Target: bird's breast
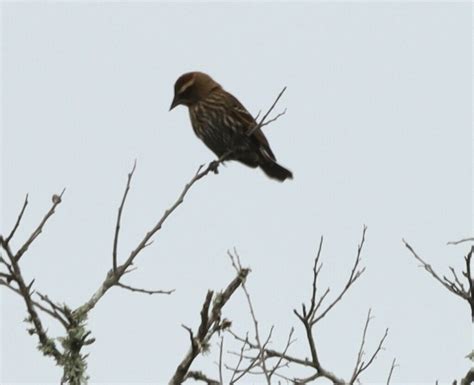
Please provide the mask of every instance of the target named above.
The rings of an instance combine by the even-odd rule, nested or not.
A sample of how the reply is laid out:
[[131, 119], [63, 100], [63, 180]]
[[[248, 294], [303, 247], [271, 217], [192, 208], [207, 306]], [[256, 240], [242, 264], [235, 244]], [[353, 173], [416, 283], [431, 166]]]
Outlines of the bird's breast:
[[236, 136], [237, 138], [235, 124], [236, 124], [221, 105], [201, 102], [194, 105], [189, 108], [191, 124], [195, 133], [212, 151], [218, 155], [220, 155], [224, 153], [235, 144]]

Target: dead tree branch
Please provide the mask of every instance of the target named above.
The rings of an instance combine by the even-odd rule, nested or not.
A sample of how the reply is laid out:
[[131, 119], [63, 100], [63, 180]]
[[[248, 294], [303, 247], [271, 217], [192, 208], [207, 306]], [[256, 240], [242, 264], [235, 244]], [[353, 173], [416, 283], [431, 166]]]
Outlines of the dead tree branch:
[[[43, 218], [40, 223], [20, 249], [19, 249], [15, 255], [15, 258], [18, 263], [23, 254], [27, 251], [29, 247], [33, 242], [41, 233], [45, 224], [46, 224], [48, 220], [54, 213], [57, 206], [61, 203], [62, 199], [65, 189], [58, 195], [53, 195], [52, 198], [53, 205]], [[27, 205], [27, 197], [25, 203], [19, 215], [17, 222], [15, 226], [17, 227], [20, 223]], [[16, 228], [14, 227], [10, 235], [13, 236], [16, 230]]]
[[[61, 365], [63, 361], [63, 355], [52, 338], [49, 337], [37, 311], [39, 309], [56, 319], [64, 326], [64, 319], [54, 310], [50, 310], [34, 301], [32, 297], [34, 293], [33, 289], [34, 279], [27, 284], [19, 264], [20, 259], [34, 241], [42, 231], [49, 218], [53, 215], [57, 206], [61, 203], [61, 199], [64, 191], [59, 195], [53, 195], [52, 200], [52, 206], [44, 216], [38, 225], [16, 253], [12, 251], [10, 243], [20, 225], [28, 204], [28, 195], [26, 195], [24, 203], [15, 223], [12, 229], [6, 238], [0, 235], [0, 246], [4, 251], [8, 260], [1, 258], [1, 262], [7, 269], [9, 273], [3, 275], [7, 279], [0, 281], [1, 285], [5, 286], [22, 297], [26, 307], [28, 315], [27, 321], [33, 326], [28, 330], [30, 334], [37, 334], [39, 342], [39, 348], [45, 356], [52, 356], [58, 365]], [[12, 286], [14, 283], [17, 287]]]
[[470, 237], [462, 239], [455, 241], [451, 241], [447, 242], [447, 245], [456, 245], [467, 242], [474, 242], [474, 237]]
[[114, 236], [112, 256], [113, 260], [113, 270], [115, 274], [117, 267], [117, 255], [118, 241], [122, 214], [125, 203], [128, 193], [130, 189], [131, 181], [136, 168], [136, 160], [135, 160], [131, 171], [128, 175], [126, 186], [122, 199], [121, 203], [119, 207], [117, 216], [116, 225]]
[[386, 385], [390, 385], [391, 379], [394, 371], [397, 366], [396, 363], [396, 358], [394, 358], [391, 365], [389, 373], [387, 380]]
[[[17, 252], [13, 252], [10, 243], [20, 225], [29, 203], [27, 194], [13, 227], [7, 236], [0, 235], [0, 266], [7, 271], [0, 271], [0, 284], [23, 298], [29, 315], [27, 321], [33, 325], [29, 332], [37, 335], [40, 342], [39, 349], [46, 355], [53, 356], [59, 366], [64, 368], [61, 384], [81, 385], [87, 380], [85, 356], [80, 353], [82, 348], [94, 342], [85, 328], [88, 315], [110, 288], [116, 286], [133, 292], [149, 294], [171, 294], [174, 290], [151, 290], [139, 288], [121, 282], [122, 276], [134, 270], [133, 264], [136, 258], [144, 249], [152, 244], [152, 239], [160, 230], [168, 218], [183, 202], [192, 186], [211, 172], [217, 173], [219, 165], [226, 160], [231, 153], [231, 151], [205, 166], [201, 165], [191, 179], [184, 187], [176, 200], [163, 214], [152, 228], [144, 234], [142, 239], [130, 252], [123, 262], [119, 263], [119, 239], [123, 212], [136, 168], [136, 162], [128, 175], [126, 185], [118, 209], [112, 247], [112, 266], [101, 284], [85, 303], [74, 310], [69, 309], [66, 305], [59, 305], [47, 296], [37, 293], [41, 301], [32, 300], [34, 279], [28, 285], [19, 266], [20, 260], [40, 234], [62, 200], [64, 190], [58, 195], [53, 195], [51, 207]], [[201, 329], [195, 338], [190, 331], [192, 341], [207, 342], [214, 333], [228, 326], [228, 321], [220, 319], [220, 311], [225, 303], [248, 274], [248, 270], [242, 269], [237, 280], [222, 293], [215, 296], [213, 304], [207, 303], [207, 309], [203, 308]], [[58, 321], [66, 330], [66, 336], [59, 339], [63, 348], [61, 352], [55, 341], [48, 336], [37, 310], [44, 312]], [[256, 127], [262, 127], [279, 118], [284, 112], [267, 122], [266, 119], [282, 95], [284, 89]], [[213, 295], [210, 291], [209, 302]], [[199, 352], [204, 348], [200, 345]], [[2, 258], [5, 253], [6, 259]]]
[[[322, 266], [320, 262], [323, 242], [323, 238], [321, 238], [313, 267], [313, 277], [309, 304], [302, 304], [301, 311], [294, 310], [295, 314], [303, 325], [310, 354], [310, 358], [298, 358], [288, 353], [293, 332], [291, 331], [285, 348], [281, 351], [268, 348], [268, 340], [263, 344], [255, 332], [255, 341], [251, 341], [247, 338], [243, 338], [232, 331], [228, 331], [235, 339], [243, 344], [240, 354], [236, 368], [226, 366], [229, 370], [233, 370], [231, 384], [235, 383], [235, 379], [240, 379], [245, 374], [263, 374], [267, 382], [274, 374], [295, 384], [305, 384], [323, 378], [335, 384], [357, 384], [361, 376], [373, 363], [383, 348], [388, 333], [387, 329], [372, 354], [365, 359], [365, 347], [371, 315], [371, 311], [369, 311], [362, 335], [362, 339], [351, 378], [347, 381], [326, 368], [321, 361], [314, 332], [314, 326], [334, 308], [363, 273], [366, 269], [360, 267], [362, 250], [365, 242], [366, 227], [364, 226], [361, 240], [357, 248], [356, 257], [349, 276], [345, 284], [335, 298], [324, 307], [322, 306], [330, 291], [329, 287], [319, 295], [318, 281]], [[313, 369], [314, 373], [305, 378], [297, 379], [290, 379], [279, 373], [278, 368], [294, 365]], [[254, 310], [245, 287], [242, 286], [247, 298], [251, 315], [254, 323], [254, 329], [258, 330], [258, 323], [256, 319]], [[237, 253], [233, 254], [232, 261], [233, 267], [240, 267], [240, 260]], [[277, 359], [276, 363], [270, 370], [269, 359]], [[241, 360], [248, 360], [248, 365], [241, 370]], [[257, 367], [260, 367], [260, 371], [250, 371]], [[252, 355], [247, 352], [256, 352]]]
[[[218, 159], [209, 163], [205, 168], [202, 164], [188, 183], [184, 187], [177, 199], [163, 214], [154, 226], [144, 235], [142, 239], [130, 253], [128, 257], [123, 263], [119, 265], [118, 258], [118, 246], [122, 215], [123, 211], [136, 167], [135, 162], [130, 173], [128, 174], [126, 186], [119, 206], [116, 223], [112, 251], [112, 268], [107, 274], [104, 280], [100, 286], [87, 302], [77, 309], [76, 312], [86, 314], [95, 307], [97, 303], [105, 294], [110, 288], [117, 285], [124, 274], [129, 272], [137, 256], [148, 246], [153, 242], [152, 239], [160, 230], [170, 215], [183, 203], [186, 196], [195, 183], [202, 179], [211, 172], [217, 173], [219, 165], [225, 161], [234, 152], [231, 150], [224, 154]], [[258, 124], [249, 133], [249, 135], [259, 128], [271, 122], [266, 120], [287, 88], [285, 87], [277, 97], [269, 109]], [[167, 294], [171, 291], [160, 291], [160, 294]], [[282, 114], [280, 114], [270, 121], [277, 120]]]
[[363, 358], [365, 354], [364, 349], [368, 329], [371, 318], [371, 309], [369, 309], [366, 321], [363, 332], [362, 339], [356, 362], [351, 380], [349, 381], [351, 384], [355, 383], [356, 379], [359, 378], [363, 371], [365, 371], [373, 362], [380, 351], [382, 350], [383, 344], [386, 339], [388, 335], [388, 329], [386, 329], [384, 334], [375, 350], [368, 360], [364, 362]]
[[20, 212], [18, 216], [15, 224], [9, 234], [5, 239], [5, 242], [8, 244], [13, 237], [15, 233], [19, 226], [25, 212], [26, 208], [28, 204], [28, 194], [26, 194], [25, 198], [24, 203]]
[[194, 335], [191, 329], [187, 328], [190, 334], [191, 346], [186, 354], [178, 366], [174, 374], [169, 382], [169, 385], [179, 385], [184, 381], [195, 358], [200, 354], [208, 350], [210, 340], [215, 333], [226, 330], [230, 325], [230, 321], [226, 319], [221, 319], [222, 309], [237, 289], [245, 280], [249, 273], [249, 269], [241, 269], [233, 280], [229, 284], [224, 291], [214, 296], [214, 291], [208, 291], [201, 312], [201, 321], [197, 335]]
[[464, 378], [461, 379], [461, 385], [472, 385], [470, 384], [474, 383], [474, 368], [471, 368], [464, 377]]
[[424, 269], [437, 281], [450, 292], [468, 302], [470, 309], [472, 322], [474, 322], [474, 277], [471, 271], [471, 263], [474, 250], [474, 246], [472, 246], [467, 254], [464, 258], [465, 264], [465, 268], [461, 273], [465, 280], [467, 287], [464, 286], [453, 267], [449, 266], [449, 268], [453, 276], [453, 280], [443, 275], [442, 278], [432, 267], [432, 266], [419, 256], [415, 251], [410, 244], [408, 244], [404, 239], [403, 242], [406, 247], [411, 253], [414, 258], [419, 261]]
[[[256, 358], [247, 369], [247, 372], [249, 372], [253, 366], [259, 363], [260, 365], [266, 381], [268, 385], [271, 385], [271, 379], [272, 375], [271, 371], [267, 368], [266, 361], [264, 356], [265, 352], [264, 350], [269, 341], [270, 341], [273, 329], [273, 325], [271, 328], [268, 336], [265, 343], [262, 343], [260, 336], [258, 321], [256, 316], [250, 295], [244, 281], [242, 284], [242, 288], [244, 292], [253, 323], [254, 327], [255, 339], [256, 340], [259, 352]], [[240, 258], [236, 250], [234, 248], [234, 255], [228, 252], [232, 264], [234, 268], [238, 273], [242, 268], [240, 261]]]
[[192, 379], [196, 381], [200, 381], [204, 382], [208, 385], [220, 385], [221, 383], [208, 377], [203, 373], [199, 371], [191, 371], [187, 373], [183, 382], [187, 380], [188, 379]]
[[[258, 124], [255, 125], [246, 135], [250, 136], [263, 127], [275, 121], [285, 114], [286, 113], [286, 109], [282, 112], [276, 115], [274, 118], [267, 120], [268, 117], [275, 107], [285, 91], [287, 87], [285, 86], [280, 92], [276, 99], [275, 99], [273, 103], [266, 113], [264, 115]], [[259, 113], [256, 118], [257, 119], [260, 114], [261, 113]]]

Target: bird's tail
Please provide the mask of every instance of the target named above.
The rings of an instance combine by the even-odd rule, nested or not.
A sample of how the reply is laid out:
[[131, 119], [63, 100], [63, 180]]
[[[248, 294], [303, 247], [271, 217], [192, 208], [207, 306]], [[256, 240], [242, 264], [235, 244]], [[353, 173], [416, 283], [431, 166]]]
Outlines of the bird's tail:
[[260, 163], [260, 168], [264, 171], [266, 175], [281, 182], [282, 182], [287, 179], [293, 179], [293, 175], [292, 172], [280, 165], [275, 161], [272, 161], [268, 160]]

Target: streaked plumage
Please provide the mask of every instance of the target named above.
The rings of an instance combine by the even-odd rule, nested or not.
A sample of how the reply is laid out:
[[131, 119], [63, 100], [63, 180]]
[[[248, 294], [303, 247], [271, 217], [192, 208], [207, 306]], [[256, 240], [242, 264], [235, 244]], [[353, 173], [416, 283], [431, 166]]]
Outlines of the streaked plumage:
[[174, 98], [170, 110], [181, 104], [188, 107], [192, 126], [195, 133], [219, 158], [231, 150], [232, 152], [228, 159], [239, 161], [252, 168], [260, 167], [270, 177], [282, 181], [288, 178], [292, 178], [292, 173], [278, 164], [266, 138], [261, 129], [257, 129], [251, 135], [247, 135], [257, 123], [253, 117], [235, 97], [226, 91], [208, 75], [201, 72], [191, 72], [183, 75], [176, 81]]

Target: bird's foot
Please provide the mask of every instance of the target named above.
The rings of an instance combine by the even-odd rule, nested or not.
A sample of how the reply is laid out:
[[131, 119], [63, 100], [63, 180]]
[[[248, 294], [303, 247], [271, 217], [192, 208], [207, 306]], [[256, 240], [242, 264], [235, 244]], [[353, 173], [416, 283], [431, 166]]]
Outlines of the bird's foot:
[[211, 171], [215, 173], [215, 174], [219, 174], [218, 169], [220, 162], [216, 160], [212, 161], [209, 165], [210, 172]]

